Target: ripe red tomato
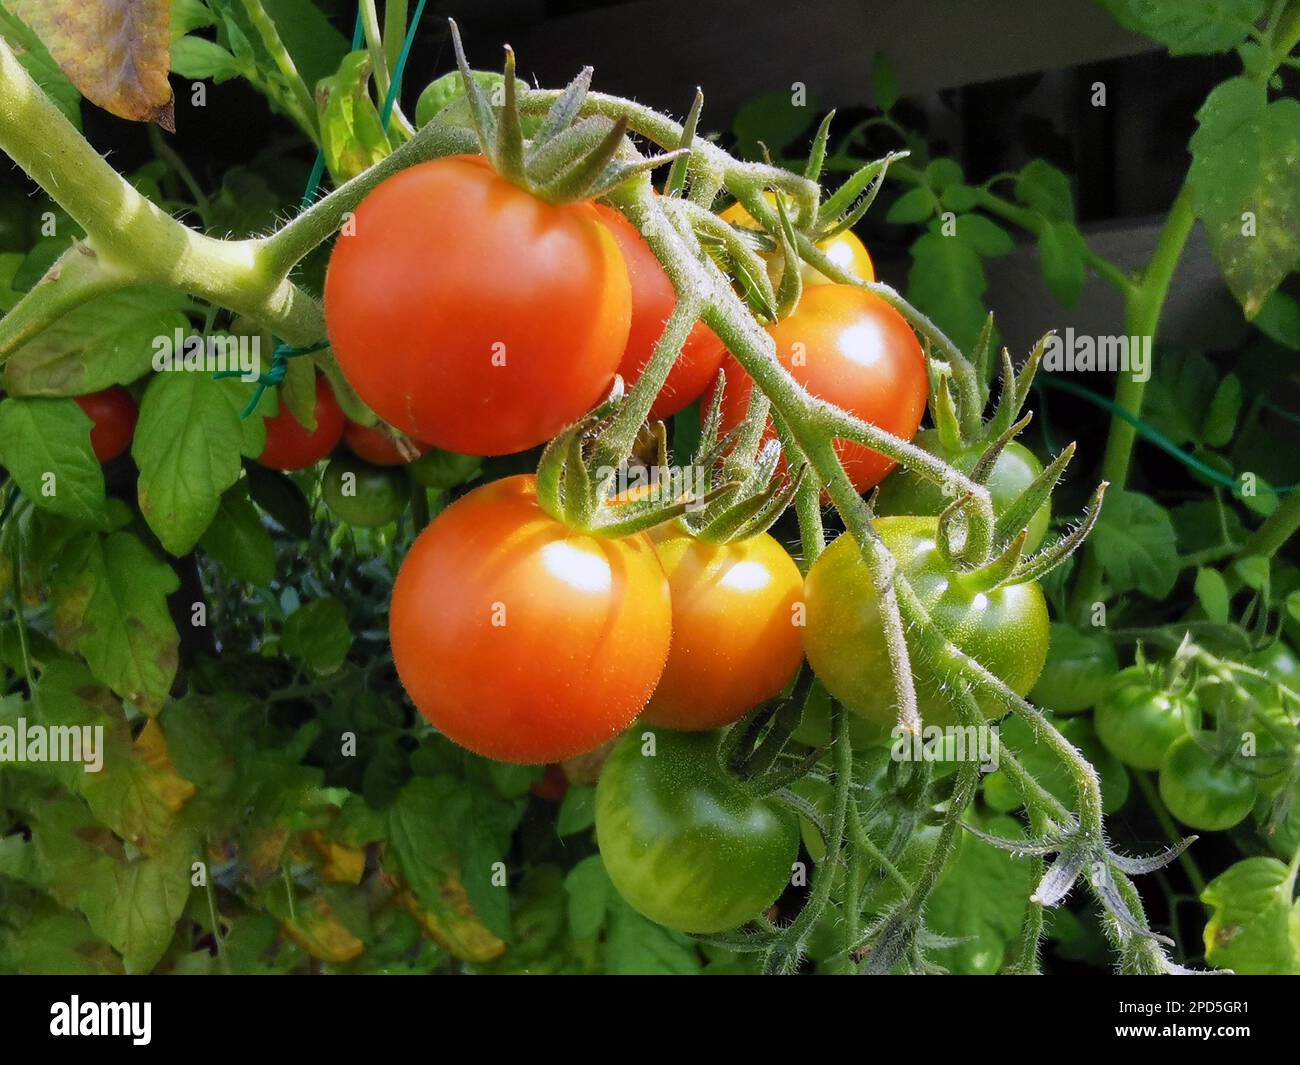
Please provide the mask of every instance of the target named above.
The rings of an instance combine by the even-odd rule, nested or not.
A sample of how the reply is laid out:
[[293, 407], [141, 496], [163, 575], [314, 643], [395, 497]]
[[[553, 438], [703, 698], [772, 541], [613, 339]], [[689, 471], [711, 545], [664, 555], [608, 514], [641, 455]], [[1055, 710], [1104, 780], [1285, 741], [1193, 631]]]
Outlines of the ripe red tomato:
[[384, 420], [416, 439], [463, 454], [494, 455], [526, 450], [551, 438], [598, 402], [610, 386], [627, 341], [631, 311], [630, 284], [618, 246], [589, 203], [549, 205], [496, 174], [482, 156], [453, 156], [411, 167], [383, 181], [357, 208], [354, 232], [336, 240], [327, 272], [324, 297], [328, 334], [344, 373], [362, 398]]
[[372, 465], [387, 466], [405, 465], [429, 451], [429, 446], [406, 436], [399, 440], [385, 426], [366, 427], [348, 420], [344, 432], [344, 439], [348, 446], [356, 455]]
[[[768, 327], [781, 363], [808, 392], [908, 441], [916, 434], [925, 409], [929, 385], [925, 358], [917, 338], [901, 315], [878, 297], [850, 286], [829, 284], [807, 288], [794, 314]], [[837, 439], [834, 447], [857, 491], [864, 491], [880, 483], [895, 463], [863, 446]], [[722, 403], [722, 433], [739, 426], [747, 410], [753, 382], [730, 354], [724, 360], [726, 383]], [[775, 435], [769, 424], [768, 435]]]
[[285, 471], [303, 469], [314, 465], [332, 452], [342, 438], [345, 418], [326, 379], [318, 374], [316, 379], [315, 430], [309, 430], [299, 423], [282, 400], [277, 415], [265, 419], [266, 444], [258, 460], [264, 466]]
[[391, 644], [398, 673], [413, 702], [434, 726], [465, 748], [494, 759], [527, 764], [554, 762], [591, 750], [620, 733], [644, 707], [663, 671], [672, 630], [668, 583], [648, 536], [613, 539], [578, 533], [547, 515], [538, 504], [535, 477], [523, 475], [492, 482], [467, 494], [434, 519], [416, 539], [397, 576], [390, 611]]
[[[618, 370], [629, 387], [639, 378], [676, 304], [672, 283], [647, 243], [633, 225], [619, 212], [603, 205], [596, 205], [597, 212], [616, 240], [628, 269], [632, 300], [631, 321], [627, 344]], [[689, 335], [649, 413], [650, 420], [662, 420], [680, 411], [700, 397], [714, 379], [724, 353], [722, 341], [702, 322], [698, 322]]]
[[90, 435], [92, 449], [97, 460], [102, 463], [110, 461], [123, 453], [130, 444], [138, 418], [138, 409], [131, 395], [121, 386], [112, 387], [87, 395], [75, 397], [75, 401], [94, 423]]
[[791, 558], [772, 536], [764, 534], [739, 542], [716, 546], [682, 534], [660, 539], [656, 547], [668, 578], [672, 601], [672, 642], [665, 671], [642, 719], [650, 723], [679, 730], [715, 729], [732, 723], [759, 704], [778, 695], [793, 677], [803, 657], [802, 639], [793, 610], [802, 593], [802, 576]]

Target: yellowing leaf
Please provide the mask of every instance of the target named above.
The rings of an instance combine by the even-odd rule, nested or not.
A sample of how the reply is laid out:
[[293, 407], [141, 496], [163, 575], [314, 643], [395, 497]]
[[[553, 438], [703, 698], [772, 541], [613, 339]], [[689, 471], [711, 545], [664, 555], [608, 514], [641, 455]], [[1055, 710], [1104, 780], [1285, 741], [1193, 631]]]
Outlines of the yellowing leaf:
[[196, 793], [196, 787], [178, 773], [170, 757], [165, 736], [155, 719], [150, 719], [133, 744], [135, 755], [152, 772], [146, 783], [149, 789], [167, 809], [176, 812]]
[[174, 131], [173, 94], [167, 77], [170, 69], [170, 0], [9, 0], [9, 8], [37, 35], [72, 83], [86, 98], [119, 117], [137, 121], [155, 121], [167, 131]]
[[442, 882], [440, 890], [440, 907], [438, 912], [423, 910], [413, 892], [403, 891], [398, 897], [399, 904], [417, 920], [426, 935], [454, 956], [466, 961], [487, 962], [500, 956], [506, 951], [506, 944], [486, 928], [476, 917], [460, 879], [448, 874]]
[[306, 902], [298, 902], [296, 918], [282, 920], [282, 926], [287, 936], [315, 959], [332, 963], [342, 963], [354, 959], [364, 951], [366, 944], [342, 924], [326, 900], [318, 896]]
[[363, 848], [348, 846], [329, 839], [318, 830], [311, 830], [304, 834], [304, 840], [322, 860], [319, 869], [321, 877], [326, 882], [335, 883], [360, 884], [364, 871], [366, 855]]

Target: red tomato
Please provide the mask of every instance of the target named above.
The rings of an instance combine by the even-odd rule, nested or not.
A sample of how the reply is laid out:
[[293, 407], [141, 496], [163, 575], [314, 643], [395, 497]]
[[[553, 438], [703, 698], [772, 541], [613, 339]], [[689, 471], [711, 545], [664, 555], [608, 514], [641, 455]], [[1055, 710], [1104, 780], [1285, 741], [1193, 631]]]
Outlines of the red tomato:
[[530, 792], [542, 800], [549, 802], [561, 802], [569, 789], [569, 782], [562, 766], [554, 763], [546, 766], [543, 776], [530, 785]]
[[342, 437], [345, 418], [326, 379], [318, 374], [316, 381], [316, 401], [314, 409], [317, 426], [315, 430], [309, 430], [298, 422], [282, 399], [278, 413], [265, 419], [267, 439], [265, 447], [258, 460], [264, 466], [287, 471], [307, 468], [314, 465], [333, 451]]
[[[928, 391], [927, 369], [921, 345], [903, 317], [880, 298], [851, 286], [826, 284], [806, 289], [794, 314], [768, 327], [780, 362], [808, 392], [908, 441], [915, 435], [924, 414]], [[859, 493], [879, 484], [895, 463], [863, 446], [837, 439], [835, 449]], [[753, 382], [730, 354], [724, 360], [726, 383], [722, 404], [721, 430], [725, 433], [740, 424], [746, 412]], [[770, 423], [766, 435], [775, 435]]]
[[802, 593], [803, 579], [792, 559], [772, 536], [764, 534], [727, 545], [713, 545], [685, 535], [672, 535], [656, 544], [671, 590], [673, 635], [667, 666], [642, 719], [650, 723], [678, 730], [714, 729], [733, 723], [757, 705], [778, 695], [794, 676], [803, 657], [802, 639], [793, 610]]
[[137, 406], [129, 393], [121, 386], [113, 386], [107, 389], [87, 395], [75, 397], [75, 401], [94, 423], [90, 435], [92, 449], [98, 462], [105, 463], [122, 454], [130, 444], [138, 418]]
[[418, 440], [463, 454], [494, 455], [524, 450], [545, 442], [594, 406], [609, 389], [627, 341], [631, 309], [629, 277], [616, 243], [589, 203], [549, 205], [496, 174], [482, 156], [454, 156], [410, 167], [382, 182], [357, 208], [354, 233], [337, 239], [327, 271], [324, 300], [329, 337], [344, 372], [361, 397], [385, 421]]
[[522, 475], [492, 482], [467, 494], [434, 519], [417, 538], [396, 576], [390, 612], [391, 645], [399, 677], [415, 705], [434, 726], [463, 747], [490, 758], [524, 764], [554, 762], [592, 750], [620, 733], [644, 707], [662, 674], [671, 635], [669, 587], [651, 541], [644, 535], [615, 539], [578, 533], [547, 515], [538, 504], [535, 477]]
[[381, 466], [405, 465], [427, 452], [430, 446], [406, 437], [399, 439], [384, 426], [366, 427], [348, 420], [344, 432], [344, 440], [353, 453], [372, 465]]
[[[629, 388], [639, 378], [676, 304], [672, 283], [647, 243], [633, 225], [618, 211], [598, 203], [596, 210], [616, 240], [628, 269], [631, 286], [632, 309], [628, 342], [618, 369]], [[721, 341], [704, 322], [696, 322], [649, 413], [650, 420], [661, 420], [677, 413], [700, 397], [714, 379], [725, 350]]]

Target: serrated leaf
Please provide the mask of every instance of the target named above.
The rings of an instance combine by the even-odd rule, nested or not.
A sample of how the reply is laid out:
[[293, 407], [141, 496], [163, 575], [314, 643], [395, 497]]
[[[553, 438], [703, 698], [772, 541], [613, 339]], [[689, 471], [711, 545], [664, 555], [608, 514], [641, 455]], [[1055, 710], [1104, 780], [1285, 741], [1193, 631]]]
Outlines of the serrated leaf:
[[1245, 975], [1300, 975], [1300, 902], [1294, 898], [1295, 884], [1294, 874], [1282, 862], [1272, 858], [1252, 857], [1238, 862], [1208, 884], [1201, 895], [1201, 901], [1214, 910], [1203, 935], [1208, 963]]
[[118, 694], [152, 716], [159, 712], [169, 692], [177, 670], [179, 637], [167, 607], [166, 597], [177, 590], [180, 582], [170, 567], [152, 554], [134, 534], [123, 531], [104, 537], [89, 533], [71, 545], [51, 579], [50, 586], [56, 637], [63, 646], [75, 648], [86, 660], [94, 674]]
[[1214, 88], [1197, 115], [1199, 125], [1189, 144], [1193, 159], [1188, 177], [1196, 213], [1205, 226], [1211, 247], [1227, 283], [1249, 318], [1253, 318], [1300, 257], [1300, 184], [1293, 179], [1300, 156], [1300, 101], [1288, 97], [1269, 103], [1265, 87], [1244, 78], [1234, 78]]
[[1008, 254], [1014, 249], [1014, 242], [1005, 229], [985, 216], [978, 214], [966, 214], [958, 217], [956, 223], [957, 237], [969, 245], [980, 255], [986, 257], [996, 257]]
[[352, 644], [352, 636], [345, 608], [339, 600], [332, 598], [322, 598], [303, 605], [286, 619], [282, 640], [285, 653], [298, 660], [314, 673], [326, 675], [337, 671], [342, 665]]
[[1264, 14], [1268, 0], [1099, 0], [1121, 26], [1164, 44], [1173, 55], [1225, 52], [1231, 49], [1247, 37], [1252, 27]]
[[261, 417], [240, 417], [250, 393], [247, 384], [233, 379], [216, 380], [211, 374], [198, 372], [169, 372], [155, 376], [143, 396], [131, 454], [140, 470], [138, 493], [141, 512], [168, 552], [180, 556], [192, 549], [217, 514], [222, 493], [237, 481], [241, 468], [240, 455], [259, 455], [265, 444], [265, 428]]
[[892, 224], [905, 224], [922, 222], [930, 218], [935, 208], [934, 194], [928, 189], [921, 186], [904, 192], [892, 205], [886, 215], [886, 221]]
[[102, 469], [95, 458], [90, 442], [91, 419], [70, 399], [9, 397], [0, 402], [0, 459], [26, 497], [39, 507], [68, 518], [102, 527], [106, 524], [106, 493]]
[[196, 36], [184, 36], [173, 40], [171, 47], [171, 62], [172, 72], [181, 77], [199, 80], [210, 79], [219, 84], [241, 75], [245, 71], [235, 56], [215, 42]]
[[249, 499], [247, 483], [240, 481], [222, 495], [218, 511], [213, 521], [198, 543], [206, 553], [220, 562], [238, 579], [262, 587], [269, 585], [275, 575], [275, 554], [273, 542], [258, 512]]
[[1036, 211], [1051, 221], [1072, 221], [1074, 217], [1074, 206], [1069, 179], [1062, 171], [1041, 159], [1036, 159], [1027, 164], [1017, 176], [1015, 184], [1015, 197], [1022, 203]]
[[1106, 496], [1102, 511], [1093, 534], [1093, 542], [1100, 562], [1114, 591], [1121, 592], [1136, 589], [1152, 599], [1162, 600], [1168, 595], [1177, 579], [1179, 568], [1174, 528], [1168, 511], [1148, 496], [1127, 490], [1111, 489]]
[[11, 395], [75, 396], [88, 394], [118, 384], [128, 384], [149, 373], [157, 338], [174, 338], [175, 330], [188, 330], [188, 320], [183, 312], [190, 300], [181, 292], [148, 285], [101, 296], [64, 315], [29, 342], [18, 348], [4, 365], [3, 386]]
[[90, 5], [82, 0], [8, 0], [8, 7], [38, 35], [74, 86], [90, 101], [120, 117], [138, 121], [155, 121], [165, 129], [174, 130], [172, 92], [168, 79], [170, 64], [170, 21], [169, 0], [104, 0]]
[[1079, 299], [1086, 279], [1086, 271], [1083, 256], [1085, 242], [1079, 230], [1070, 222], [1052, 222], [1044, 227], [1038, 236], [1038, 248], [1040, 263], [1046, 283], [1056, 299], [1065, 307], [1073, 307]]

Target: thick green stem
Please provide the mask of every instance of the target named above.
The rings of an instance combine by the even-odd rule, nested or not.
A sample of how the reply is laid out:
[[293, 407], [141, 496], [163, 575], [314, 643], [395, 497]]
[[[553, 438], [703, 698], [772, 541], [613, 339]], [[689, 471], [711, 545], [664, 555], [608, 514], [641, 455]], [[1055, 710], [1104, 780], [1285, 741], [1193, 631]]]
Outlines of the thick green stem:
[[[1155, 336], [1172, 277], [1195, 222], [1191, 187], [1185, 184], [1173, 204], [1150, 260], [1137, 287], [1126, 300], [1126, 328], [1128, 335], [1141, 341]], [[1111, 422], [1100, 478], [1116, 488], [1123, 488], [1127, 478], [1136, 435], [1136, 427], [1124, 419], [1114, 418]], [[1090, 544], [1086, 549], [1071, 601], [1072, 613], [1084, 617], [1100, 593], [1103, 575], [1096, 549]], [[1135, 418], [1140, 416], [1147, 383], [1134, 375], [1120, 373], [1114, 400], [1120, 408]]]
[[1284, 497], [1275, 511], [1258, 527], [1238, 553], [1238, 557], [1262, 556], [1271, 558], [1300, 528], [1300, 493], [1292, 493]]

